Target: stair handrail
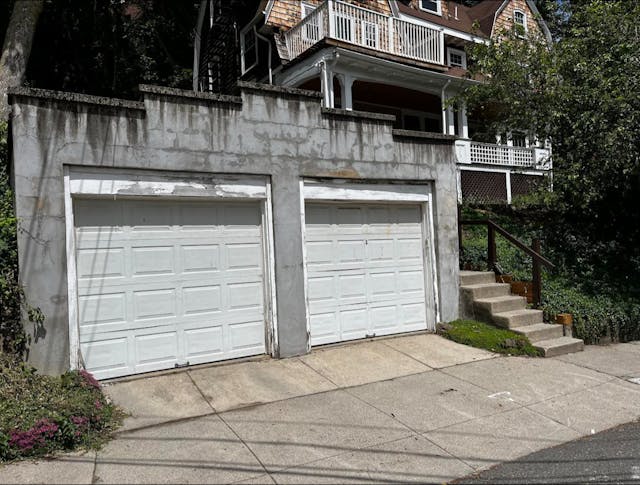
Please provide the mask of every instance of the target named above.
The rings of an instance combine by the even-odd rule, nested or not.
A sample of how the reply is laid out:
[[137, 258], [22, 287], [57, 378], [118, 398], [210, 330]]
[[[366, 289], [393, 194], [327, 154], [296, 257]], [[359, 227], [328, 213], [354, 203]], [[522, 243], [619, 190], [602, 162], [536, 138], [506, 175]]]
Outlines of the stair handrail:
[[506, 230], [490, 219], [463, 220], [459, 218], [458, 229], [459, 247], [460, 255], [462, 256], [463, 247], [462, 236], [462, 226], [467, 225], [486, 225], [488, 230], [488, 239], [487, 243], [488, 259], [488, 270], [497, 273], [497, 262], [495, 238], [496, 231], [512, 244], [524, 252], [532, 258], [532, 272], [533, 302], [534, 306], [539, 307], [541, 302], [542, 279], [541, 270], [541, 266], [544, 266], [551, 270], [557, 268], [552, 262], [540, 254], [541, 249], [540, 240], [535, 237], [532, 241], [532, 247], [528, 246]]

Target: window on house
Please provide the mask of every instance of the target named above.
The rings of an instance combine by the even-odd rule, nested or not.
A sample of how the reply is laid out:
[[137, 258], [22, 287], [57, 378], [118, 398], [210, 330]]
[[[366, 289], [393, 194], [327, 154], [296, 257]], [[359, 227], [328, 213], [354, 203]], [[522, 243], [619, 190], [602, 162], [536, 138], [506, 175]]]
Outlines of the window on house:
[[423, 10], [428, 11], [432, 13], [441, 14], [441, 0], [420, 0], [420, 8]]
[[378, 29], [378, 25], [372, 22], [362, 21], [361, 27], [362, 33], [362, 44], [367, 47], [374, 48], [378, 48], [378, 42], [379, 36]]
[[242, 31], [240, 36], [241, 58], [241, 71], [243, 75], [258, 64], [258, 51], [257, 38], [255, 28], [253, 25], [247, 27]]
[[448, 50], [448, 65], [454, 67], [460, 67], [464, 69], [468, 68], [467, 67], [466, 58], [466, 53], [461, 50], [450, 48]]
[[522, 35], [526, 34], [527, 30], [526, 15], [523, 11], [519, 10], [515, 10], [513, 16], [513, 20], [515, 29], [517, 34]]
[[301, 2], [301, 15], [302, 19], [303, 19], [312, 13], [316, 8], [316, 6], [305, 2]]

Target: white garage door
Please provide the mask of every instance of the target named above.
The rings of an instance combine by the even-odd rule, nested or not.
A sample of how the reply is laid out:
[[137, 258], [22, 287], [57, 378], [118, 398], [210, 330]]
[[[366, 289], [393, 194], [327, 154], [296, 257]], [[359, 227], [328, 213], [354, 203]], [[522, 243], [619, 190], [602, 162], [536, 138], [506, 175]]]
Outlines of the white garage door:
[[100, 379], [187, 365], [265, 353], [264, 277], [260, 203], [239, 203], [130, 200], [91, 200], [77, 199], [75, 204], [77, 283], [80, 348], [86, 367]]
[[420, 205], [366, 205], [323, 203], [307, 203], [305, 210], [305, 244], [307, 265], [309, 318], [312, 345], [316, 345], [361, 338], [427, 329], [422, 211]]

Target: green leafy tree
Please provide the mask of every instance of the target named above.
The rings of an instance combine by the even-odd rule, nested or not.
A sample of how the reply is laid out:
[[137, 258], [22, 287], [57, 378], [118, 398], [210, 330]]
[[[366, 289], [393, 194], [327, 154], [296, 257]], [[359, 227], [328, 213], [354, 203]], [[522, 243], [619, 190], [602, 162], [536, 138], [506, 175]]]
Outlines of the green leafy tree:
[[[557, 3], [558, 9], [562, 8], [563, 26], [557, 29], [558, 36], [551, 45], [543, 39], [530, 36], [526, 39], [514, 32], [504, 32], [488, 45], [477, 45], [470, 51], [475, 73], [484, 75], [484, 82], [468, 87], [462, 96], [471, 110], [492, 114], [490, 129], [497, 133], [516, 128], [536, 133], [538, 138], [552, 141], [554, 170], [553, 193], [546, 196], [549, 210], [546, 216], [546, 236], [565, 266], [585, 280], [596, 282], [604, 279], [631, 292], [640, 290], [640, 203], [640, 83], [640, 29], [636, 20], [640, 17], [640, 0], [591, 0]], [[485, 100], [499, 100], [490, 104]]]

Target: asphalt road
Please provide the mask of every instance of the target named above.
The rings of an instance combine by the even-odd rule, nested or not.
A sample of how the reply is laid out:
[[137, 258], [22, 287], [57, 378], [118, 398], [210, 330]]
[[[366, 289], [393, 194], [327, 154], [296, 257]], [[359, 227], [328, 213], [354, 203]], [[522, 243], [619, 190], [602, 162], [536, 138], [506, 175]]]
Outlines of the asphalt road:
[[598, 483], [640, 483], [640, 422], [634, 422], [578, 440], [531, 454], [512, 462], [504, 463], [478, 474], [455, 481], [456, 484], [526, 484], [540, 484], [563, 483], [579, 484]]

